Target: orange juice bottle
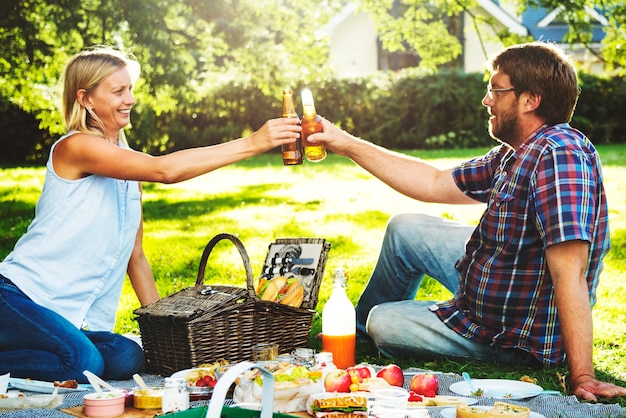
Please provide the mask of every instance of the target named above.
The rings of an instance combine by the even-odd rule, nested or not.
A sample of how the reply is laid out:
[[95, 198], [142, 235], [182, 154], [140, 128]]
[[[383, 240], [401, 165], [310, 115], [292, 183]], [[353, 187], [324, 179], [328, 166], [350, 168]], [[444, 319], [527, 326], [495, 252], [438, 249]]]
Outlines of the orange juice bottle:
[[346, 278], [342, 268], [337, 268], [334, 273], [333, 288], [331, 295], [324, 307], [322, 313], [322, 351], [331, 352], [333, 356], [333, 361], [337, 368], [344, 369], [355, 365], [356, 333], [356, 319], [355, 310], [345, 291]]

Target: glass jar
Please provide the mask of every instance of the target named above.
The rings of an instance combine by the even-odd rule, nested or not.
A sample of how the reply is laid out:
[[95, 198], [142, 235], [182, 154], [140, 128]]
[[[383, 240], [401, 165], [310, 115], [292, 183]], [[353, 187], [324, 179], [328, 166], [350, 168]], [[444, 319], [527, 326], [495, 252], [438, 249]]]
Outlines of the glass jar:
[[162, 412], [165, 413], [179, 411], [183, 411], [189, 409], [189, 394], [187, 390], [187, 381], [183, 378], [173, 378], [169, 377], [164, 379], [164, 389], [162, 399]]
[[292, 353], [293, 357], [293, 361], [295, 365], [313, 366], [314, 362], [315, 350], [310, 348], [296, 348]]

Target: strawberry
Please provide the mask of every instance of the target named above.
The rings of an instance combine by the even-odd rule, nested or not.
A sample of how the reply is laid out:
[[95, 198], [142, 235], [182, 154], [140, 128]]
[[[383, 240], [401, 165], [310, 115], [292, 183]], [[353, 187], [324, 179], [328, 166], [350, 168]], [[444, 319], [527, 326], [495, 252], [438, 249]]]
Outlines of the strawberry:
[[408, 402], [420, 402], [424, 399], [421, 396], [413, 391], [411, 391], [410, 390]]

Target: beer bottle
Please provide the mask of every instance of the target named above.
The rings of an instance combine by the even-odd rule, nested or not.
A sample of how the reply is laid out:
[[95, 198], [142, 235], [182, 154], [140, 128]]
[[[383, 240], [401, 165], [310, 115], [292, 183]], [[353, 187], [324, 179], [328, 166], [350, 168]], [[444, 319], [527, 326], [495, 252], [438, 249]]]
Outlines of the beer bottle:
[[301, 123], [302, 129], [302, 139], [305, 155], [308, 161], [315, 162], [322, 161], [327, 155], [327, 153], [324, 145], [314, 145], [309, 143], [307, 139], [310, 134], [321, 132], [324, 130], [321, 122], [321, 118], [317, 115], [312, 94], [309, 89], [304, 89], [301, 94], [301, 96], [303, 107], [303, 118]]
[[[282, 157], [284, 165], [297, 165], [303, 163], [303, 153], [301, 136], [295, 142], [282, 145]], [[291, 88], [287, 88], [282, 90], [283, 103], [282, 117], [298, 117], [293, 101], [293, 94]]]

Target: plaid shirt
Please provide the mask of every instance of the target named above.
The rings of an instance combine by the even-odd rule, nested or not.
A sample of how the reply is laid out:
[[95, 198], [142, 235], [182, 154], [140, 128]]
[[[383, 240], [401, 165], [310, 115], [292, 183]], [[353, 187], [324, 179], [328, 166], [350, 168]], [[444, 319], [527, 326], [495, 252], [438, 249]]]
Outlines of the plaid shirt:
[[469, 196], [487, 204], [487, 208], [466, 246], [466, 254], [456, 263], [460, 273], [461, 291], [454, 299], [437, 304], [436, 313], [449, 327], [465, 337], [499, 348], [515, 348], [527, 351], [547, 366], [564, 362], [565, 355], [554, 295], [553, 285], [547, 266], [545, 251], [548, 246], [570, 240], [583, 240], [591, 243], [587, 274], [590, 301], [593, 306], [603, 258], [609, 249], [608, 212], [599, 157], [593, 145], [583, 134], [566, 124], [559, 125], [541, 128], [516, 151], [503, 145], [494, 148], [484, 156], [461, 164], [453, 173], [457, 186]]

